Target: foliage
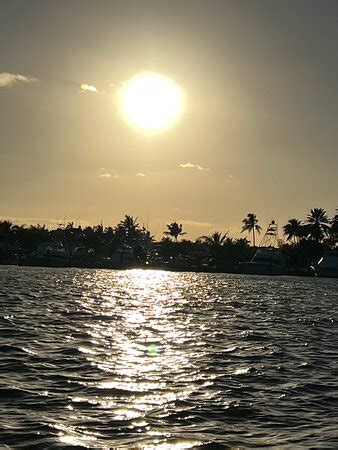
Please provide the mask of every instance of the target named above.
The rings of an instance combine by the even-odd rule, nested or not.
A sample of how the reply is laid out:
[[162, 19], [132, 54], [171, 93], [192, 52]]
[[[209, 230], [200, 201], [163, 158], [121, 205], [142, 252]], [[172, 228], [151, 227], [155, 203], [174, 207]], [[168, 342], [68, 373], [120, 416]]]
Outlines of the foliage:
[[84, 228], [74, 226], [74, 222], [70, 222], [53, 230], [49, 230], [43, 225], [32, 225], [28, 227], [24, 225], [14, 225], [9, 221], [0, 221], [0, 245], [4, 254], [4, 247], [10, 249], [10, 253], [19, 253], [23, 255], [28, 255], [38, 248], [42, 244], [49, 244], [53, 247], [62, 248], [69, 254], [70, 258], [75, 254], [77, 249], [82, 247], [90, 251], [97, 256], [110, 256], [118, 249], [128, 246], [134, 248], [138, 248], [138, 254], [142, 253], [139, 246], [146, 248], [153, 239], [147, 229], [138, 227], [137, 219], [127, 215], [115, 228], [109, 227], [104, 229], [102, 225], [88, 226]]
[[321, 208], [315, 208], [310, 210], [310, 214], [308, 214], [306, 222], [306, 227], [308, 235], [317, 242], [321, 242], [324, 238], [330, 231], [330, 221], [325, 210]]
[[[116, 251], [133, 251], [135, 260], [143, 265], [150, 260], [171, 263], [180, 260], [188, 260], [191, 268], [225, 271], [234, 271], [240, 262], [250, 261], [255, 252], [255, 246], [250, 247], [248, 239], [233, 239], [226, 233], [215, 232], [192, 241], [188, 239], [177, 240], [185, 234], [182, 225], [176, 222], [168, 224], [162, 240], [156, 244], [148, 229], [140, 226], [136, 217], [127, 214], [115, 227], [109, 226], [104, 228], [102, 224], [87, 227], [76, 226], [71, 222], [52, 230], [48, 230], [45, 225], [15, 225], [8, 220], [0, 221], [0, 262], [16, 261], [33, 253], [41, 246], [63, 251], [68, 257], [70, 263], [78, 261], [81, 254], [84, 263], [94, 260], [98, 261], [111, 257]], [[337, 247], [338, 223], [338, 214], [330, 219], [323, 208], [313, 208], [304, 222], [294, 218], [289, 220], [282, 228], [287, 241], [281, 248], [287, 267], [297, 270], [316, 264], [323, 254], [325, 246], [332, 249]], [[253, 234], [253, 243], [255, 244], [254, 233], [262, 231], [255, 214], [251, 213], [243, 221], [242, 232], [246, 231]]]
[[168, 231], [165, 231], [164, 234], [172, 237], [177, 241], [178, 237], [186, 234], [187, 233], [183, 232], [183, 228], [182, 224], [178, 224], [177, 222], [173, 222], [167, 225]]
[[287, 224], [283, 227], [284, 234], [287, 238], [287, 240], [292, 241], [295, 243], [299, 242], [299, 238], [300, 239], [305, 236], [306, 232], [306, 230], [304, 226], [300, 220], [294, 218], [289, 220]]
[[210, 257], [210, 262], [215, 268], [220, 269], [236, 265], [236, 264], [249, 258], [249, 242], [245, 239], [233, 239], [228, 237], [228, 233], [223, 234], [219, 232], [214, 232], [213, 234], [206, 236], [202, 236], [201, 240], [204, 242]]
[[262, 229], [258, 224], [258, 220], [255, 214], [253, 213], [248, 213], [246, 218], [244, 218], [242, 222], [243, 224], [242, 228], [242, 232], [248, 232], [248, 233], [252, 232], [253, 238], [253, 245], [255, 248], [255, 232], [256, 230], [259, 235]]
[[223, 246], [221, 245], [224, 245], [228, 233], [226, 233], [223, 235], [219, 232], [214, 232], [213, 234], [206, 236], [202, 236], [202, 238], [207, 246], [210, 248], [219, 248]]

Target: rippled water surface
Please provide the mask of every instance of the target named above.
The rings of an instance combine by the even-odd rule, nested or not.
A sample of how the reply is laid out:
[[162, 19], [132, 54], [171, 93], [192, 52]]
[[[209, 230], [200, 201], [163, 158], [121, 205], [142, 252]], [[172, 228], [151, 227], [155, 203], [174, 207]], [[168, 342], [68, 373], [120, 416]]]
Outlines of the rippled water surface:
[[47, 448], [81, 446], [93, 448], [184, 448], [214, 445], [256, 447], [262, 446], [317, 447], [337, 447], [337, 317], [337, 280], [283, 277], [263, 277], [133, 270], [127, 271], [0, 267], [0, 441], [2, 447]]

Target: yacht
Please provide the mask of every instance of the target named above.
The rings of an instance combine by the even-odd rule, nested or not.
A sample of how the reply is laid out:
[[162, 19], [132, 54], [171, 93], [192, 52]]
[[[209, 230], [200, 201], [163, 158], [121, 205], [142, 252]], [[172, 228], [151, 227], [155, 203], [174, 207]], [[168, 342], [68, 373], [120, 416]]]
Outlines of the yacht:
[[268, 226], [261, 243], [258, 248], [254, 256], [250, 262], [240, 263], [240, 269], [241, 273], [249, 274], [268, 275], [281, 275], [285, 274], [285, 264], [279, 248], [281, 242], [278, 235], [278, 228], [276, 223], [273, 219]]
[[324, 255], [319, 262], [316, 268], [315, 267], [315, 272], [318, 277], [324, 277], [337, 278], [338, 276], [338, 249], [336, 248], [337, 249], [325, 251]]

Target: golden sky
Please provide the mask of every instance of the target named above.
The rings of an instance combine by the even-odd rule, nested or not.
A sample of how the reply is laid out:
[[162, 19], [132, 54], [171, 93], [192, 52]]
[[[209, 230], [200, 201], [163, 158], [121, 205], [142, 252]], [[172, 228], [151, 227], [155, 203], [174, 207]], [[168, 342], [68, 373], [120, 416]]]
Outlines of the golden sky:
[[[335, 1], [306, 1], [284, 2], [246, 0], [242, 1], [99, 1], [76, 0], [55, 2], [13, 0], [1, 2], [0, 29], [0, 217], [12, 218], [16, 223], [53, 223], [74, 220], [84, 225], [97, 223], [114, 224], [126, 213], [134, 215], [160, 237], [166, 223], [176, 220], [183, 224], [190, 238], [218, 230], [239, 236], [242, 218], [249, 212], [256, 213], [263, 227], [272, 217], [282, 225], [291, 217], [303, 218], [311, 207], [324, 207], [331, 216], [337, 206], [338, 91], [337, 32], [338, 7]], [[144, 72], [157, 73], [172, 80], [185, 94], [185, 107], [182, 115], [169, 129], [154, 134], [131, 127], [119, 110], [118, 93], [128, 80]]]

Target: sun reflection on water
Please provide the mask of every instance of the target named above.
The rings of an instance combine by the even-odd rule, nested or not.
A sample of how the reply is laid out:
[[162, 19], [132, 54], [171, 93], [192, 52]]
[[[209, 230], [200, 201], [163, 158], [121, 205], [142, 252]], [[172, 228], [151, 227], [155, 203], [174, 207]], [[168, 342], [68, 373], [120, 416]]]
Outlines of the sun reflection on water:
[[2, 315], [0, 315], [1, 343], [0, 371], [1, 417], [0, 441], [9, 447], [42, 448], [186, 448], [207, 444], [210, 449], [217, 443], [246, 447], [321, 446], [326, 443], [336, 447], [335, 411], [333, 407], [336, 382], [333, 375], [336, 350], [336, 325], [332, 317], [335, 304], [335, 286], [328, 281], [305, 278], [256, 278], [225, 274], [180, 273], [100, 270], [4, 267], [0, 274]]
[[[199, 372], [194, 368], [193, 360], [198, 357], [198, 344], [193, 347], [194, 337], [189, 330], [187, 318], [177, 321], [177, 313], [180, 306], [180, 293], [169, 273], [157, 271], [132, 270], [118, 273], [109, 271], [97, 271], [85, 279], [76, 276], [74, 282], [82, 291], [82, 295], [77, 301], [78, 312], [86, 317], [85, 326], [77, 329], [82, 339], [76, 338], [77, 350], [90, 363], [91, 371], [87, 376], [77, 382], [83, 389], [83, 396], [70, 396], [71, 406], [75, 411], [78, 405], [85, 403], [106, 411], [114, 422], [123, 421], [130, 424], [131, 429], [138, 428], [148, 436], [156, 437], [156, 448], [169, 437], [147, 423], [147, 416], [161, 410], [161, 415], [165, 416], [170, 409], [174, 409], [177, 401], [186, 399], [197, 388], [194, 382], [200, 378]], [[79, 445], [81, 438], [85, 442], [96, 439], [94, 435], [88, 434], [82, 436], [71, 430], [67, 434], [63, 429], [59, 440], [65, 444]], [[181, 444], [171, 443], [167, 448], [181, 448]], [[187, 301], [182, 296], [182, 309]], [[146, 443], [142, 448], [155, 448]], [[145, 429], [139, 424], [143, 423], [147, 424]]]

